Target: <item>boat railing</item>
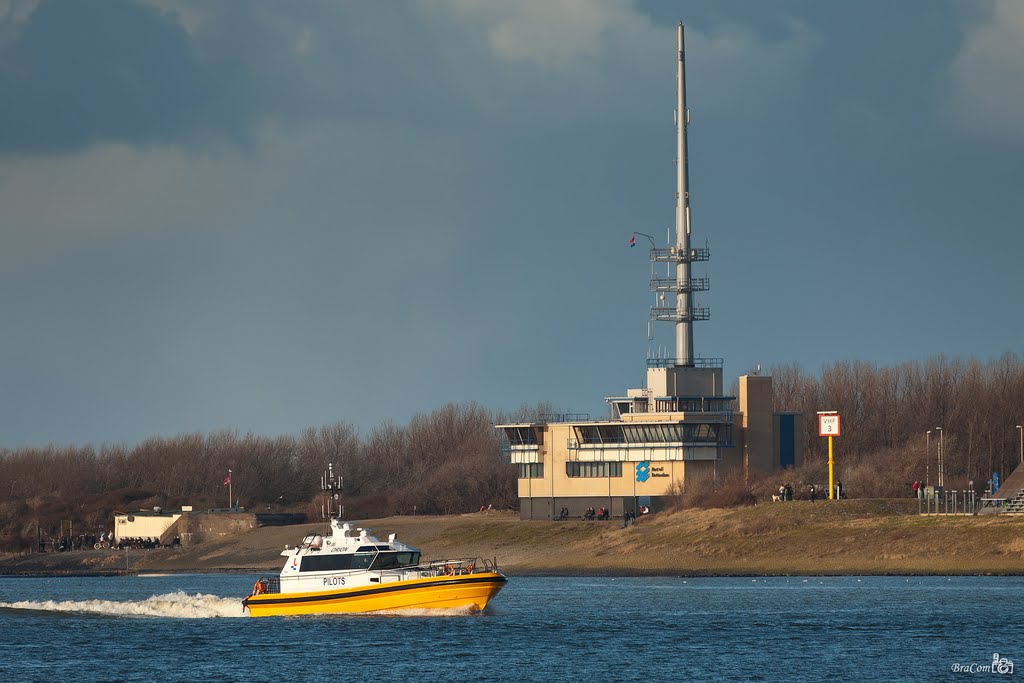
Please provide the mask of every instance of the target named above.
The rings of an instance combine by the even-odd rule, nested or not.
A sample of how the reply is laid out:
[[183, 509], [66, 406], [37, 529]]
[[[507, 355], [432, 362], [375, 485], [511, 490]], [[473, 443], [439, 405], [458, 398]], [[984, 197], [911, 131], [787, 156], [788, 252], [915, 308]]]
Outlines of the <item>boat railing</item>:
[[280, 580], [280, 576], [271, 576], [269, 577], [260, 577], [254, 585], [252, 595], [258, 595], [264, 593], [268, 593], [279, 594], [281, 591]]
[[413, 569], [431, 576], [439, 576], [446, 575], [450, 576], [474, 574], [488, 572], [498, 572], [497, 560], [475, 558], [463, 558], [435, 560], [419, 565]]

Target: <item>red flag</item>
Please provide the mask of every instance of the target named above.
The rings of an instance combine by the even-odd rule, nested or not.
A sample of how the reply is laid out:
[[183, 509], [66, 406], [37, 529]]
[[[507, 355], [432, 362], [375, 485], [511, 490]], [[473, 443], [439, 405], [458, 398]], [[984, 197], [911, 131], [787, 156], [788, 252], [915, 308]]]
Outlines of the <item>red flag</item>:
[[230, 471], [224, 480], [223, 485], [228, 486], [231, 482], [231, 474]]
[[629, 239], [628, 243], [630, 247], [635, 247], [635, 235], [634, 235]]

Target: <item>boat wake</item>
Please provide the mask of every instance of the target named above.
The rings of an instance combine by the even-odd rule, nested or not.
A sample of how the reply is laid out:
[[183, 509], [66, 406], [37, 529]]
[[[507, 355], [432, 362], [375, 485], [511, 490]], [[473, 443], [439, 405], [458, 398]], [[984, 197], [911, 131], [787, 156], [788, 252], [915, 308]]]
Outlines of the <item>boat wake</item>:
[[152, 596], [144, 600], [132, 601], [87, 600], [81, 601], [38, 601], [0, 602], [0, 608], [10, 609], [94, 614], [115, 616], [179, 618], [189, 619], [246, 617], [237, 598], [224, 598], [212, 595], [200, 594], [191, 595], [180, 592]]

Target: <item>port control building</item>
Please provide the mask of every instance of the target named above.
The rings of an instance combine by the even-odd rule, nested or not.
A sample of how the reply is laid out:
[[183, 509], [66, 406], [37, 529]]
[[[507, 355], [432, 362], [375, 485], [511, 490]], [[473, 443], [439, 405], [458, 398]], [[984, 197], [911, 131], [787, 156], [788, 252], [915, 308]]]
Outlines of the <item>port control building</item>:
[[709, 290], [709, 278], [692, 276], [692, 266], [710, 260], [709, 248], [691, 246], [690, 198], [686, 149], [689, 112], [686, 103], [683, 24], [677, 30], [676, 169], [677, 173], [675, 243], [661, 248], [649, 234], [633, 233], [650, 240], [651, 286], [655, 302], [650, 308], [650, 322], [675, 325], [675, 356], [670, 358], [648, 357], [644, 387], [627, 389], [625, 395], [606, 397], [609, 413], [607, 420], [592, 420], [586, 415], [544, 415], [533, 421], [496, 425], [503, 459], [518, 466], [518, 494], [522, 519], [554, 519], [564, 510], [572, 517], [581, 517], [588, 508], [606, 508], [612, 516], [662, 508], [669, 498], [687, 488], [711, 486], [724, 475], [773, 472], [802, 464], [803, 415], [797, 413], [773, 412], [773, 378], [759, 374], [740, 376], [736, 396], [726, 395], [723, 386], [723, 359], [695, 357], [693, 349], [693, 323], [710, 319], [710, 310], [694, 302], [694, 294]]

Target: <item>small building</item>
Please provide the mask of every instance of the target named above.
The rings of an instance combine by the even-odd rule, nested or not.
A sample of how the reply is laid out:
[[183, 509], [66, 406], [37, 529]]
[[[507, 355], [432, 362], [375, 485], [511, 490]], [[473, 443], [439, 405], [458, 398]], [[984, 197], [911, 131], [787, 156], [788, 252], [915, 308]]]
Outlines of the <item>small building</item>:
[[164, 511], [159, 508], [155, 508], [151, 511], [125, 512], [114, 512], [114, 544], [118, 543], [125, 539], [137, 538], [144, 539], [154, 538], [162, 540], [163, 535], [176, 523], [183, 513], [192, 509], [186, 506], [182, 511]]
[[306, 523], [305, 513], [272, 512], [258, 513], [247, 512], [244, 508], [193, 510], [193, 506], [182, 506], [181, 511], [164, 511], [159, 508], [128, 513], [115, 511], [113, 539], [115, 545], [124, 539], [157, 539], [164, 545], [168, 545], [177, 537], [182, 545], [189, 545], [209, 539], [244, 533], [259, 526], [281, 526]]

